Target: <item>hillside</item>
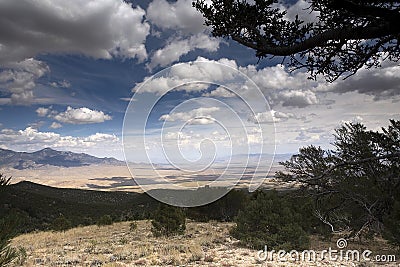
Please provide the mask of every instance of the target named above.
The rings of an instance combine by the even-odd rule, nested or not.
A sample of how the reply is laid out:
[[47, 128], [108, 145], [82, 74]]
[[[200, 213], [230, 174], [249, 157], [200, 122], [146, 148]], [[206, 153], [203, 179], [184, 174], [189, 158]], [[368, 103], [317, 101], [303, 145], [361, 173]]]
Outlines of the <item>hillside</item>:
[[127, 219], [148, 217], [149, 213], [156, 204], [154, 200], [145, 194], [130, 192], [108, 192], [88, 190], [57, 188], [41, 185], [26, 181], [8, 186], [0, 196], [0, 217], [6, 216], [7, 214], [14, 213], [18, 214], [22, 221], [19, 232], [29, 232], [36, 229], [41, 230], [45, 230], [49, 228], [54, 219], [62, 215], [69, 219], [73, 226], [93, 224], [103, 215], [111, 215], [115, 221]]
[[113, 158], [99, 158], [83, 153], [75, 153], [68, 151], [59, 151], [49, 148], [43, 149], [32, 153], [24, 152], [17, 152], [10, 150], [0, 149], [0, 168], [7, 167], [22, 170], [22, 169], [33, 168], [48, 165], [52, 166], [69, 167], [73, 167], [86, 166], [94, 164], [100, 164], [117, 165], [124, 164], [124, 162], [117, 160]]
[[[26, 233], [16, 236], [11, 243], [20, 251], [20, 257], [14, 266], [180, 266], [307, 266], [375, 266], [373, 265], [359, 265], [349, 261], [285, 262], [263, 262], [256, 259], [257, 251], [240, 245], [238, 240], [234, 239], [229, 232], [235, 224], [231, 221], [246, 202], [247, 192], [235, 189], [216, 202], [199, 208], [186, 209], [187, 219], [187, 227], [184, 236], [154, 237], [151, 232], [150, 218], [159, 203], [143, 193], [107, 192], [75, 189], [55, 188], [28, 182], [21, 182], [6, 187], [0, 196], [0, 218], [14, 214], [19, 215], [20, 224], [19, 233]], [[360, 242], [350, 241], [350, 247], [364, 250], [368, 248], [374, 252], [391, 255], [394, 248], [381, 238], [377, 238]], [[311, 235], [311, 249], [319, 251], [335, 246], [339, 236], [326, 237]], [[75, 228], [62, 232], [52, 232], [52, 223], [62, 215], [69, 220]], [[115, 224], [105, 226], [91, 225], [104, 215], [110, 215]], [[134, 219], [137, 223], [137, 229], [131, 229], [130, 223]], [[288, 194], [287, 191], [279, 194]], [[386, 266], [398, 266], [391, 264]]]
[[[150, 218], [152, 213], [160, 203], [145, 193], [113, 191], [102, 191], [51, 187], [25, 181], [17, 183], [7, 186], [0, 195], [0, 218], [15, 214], [20, 218], [19, 228], [16, 232], [23, 233], [30, 232], [36, 230], [47, 230], [52, 229], [52, 224], [56, 218], [62, 216], [66, 218], [71, 222], [71, 226], [87, 225], [94, 224], [104, 215], [110, 215], [114, 221], [118, 221], [144, 219]], [[188, 217], [200, 220], [232, 220], [237, 213], [242, 204], [241, 200], [246, 191], [233, 190], [215, 202], [202, 207], [187, 209], [187, 213]], [[225, 190], [223, 189], [210, 189], [209, 193], [204, 188], [197, 191], [179, 191], [185, 196], [190, 196], [195, 197], [200, 194], [212, 194], [216, 190]], [[158, 194], [161, 196], [172, 197], [177, 193], [173, 190], [157, 190], [153, 194]]]

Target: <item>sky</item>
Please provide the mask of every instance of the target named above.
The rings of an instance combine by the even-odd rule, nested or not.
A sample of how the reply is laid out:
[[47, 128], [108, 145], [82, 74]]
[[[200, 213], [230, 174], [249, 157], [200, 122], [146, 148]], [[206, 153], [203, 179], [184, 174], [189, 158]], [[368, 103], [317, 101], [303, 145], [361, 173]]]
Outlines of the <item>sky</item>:
[[[266, 153], [296, 153], [300, 147], [312, 144], [329, 149], [335, 128], [346, 122], [362, 122], [370, 129], [376, 130], [389, 124], [389, 119], [400, 119], [400, 66], [386, 61], [377, 69], [362, 69], [350, 78], [329, 83], [322, 79], [310, 81], [303, 69], [292, 73], [277, 59], [257, 59], [254, 51], [227, 39], [212, 37], [200, 13], [193, 8], [190, 0], [165, 1], [159, 0], [125, 2], [121, 0], [74, 0], [70, 1], [2, 0], [0, 4], [0, 148], [31, 152], [49, 147], [59, 150], [88, 153], [100, 157], [112, 157], [134, 161], [162, 162], [168, 159], [179, 162], [181, 156], [190, 162], [195, 162], [204, 156], [224, 158], [230, 155]], [[307, 4], [300, 0], [288, 7], [287, 19], [293, 19], [298, 12], [305, 21], [312, 21], [317, 14], [303, 11]]]

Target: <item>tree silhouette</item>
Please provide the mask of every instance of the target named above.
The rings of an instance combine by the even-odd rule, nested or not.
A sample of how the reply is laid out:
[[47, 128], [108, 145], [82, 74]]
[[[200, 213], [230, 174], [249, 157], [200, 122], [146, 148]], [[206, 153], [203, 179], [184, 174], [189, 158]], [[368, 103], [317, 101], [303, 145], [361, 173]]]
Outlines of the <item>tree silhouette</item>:
[[278, 8], [276, 0], [256, 0], [252, 1], [236, 0], [213, 0], [211, 5], [207, 4], [205, 0], [198, 0], [192, 3], [203, 15], [206, 20], [206, 25], [211, 26], [213, 35], [220, 37], [229, 37], [241, 44], [255, 50], [257, 57], [277, 56], [288, 57], [288, 64], [292, 69], [306, 68], [313, 80], [319, 75], [324, 75], [327, 81], [333, 81], [343, 75], [348, 77], [364, 66], [368, 68], [380, 66], [383, 60], [398, 61], [400, 57], [399, 39], [400, 35], [400, 1], [354, 0], [305, 0], [309, 5], [308, 12], [316, 12], [316, 20], [305, 22], [297, 16], [291, 19], [288, 18], [286, 10]]
[[[334, 145], [335, 150], [324, 150], [319, 147], [311, 146], [300, 149], [299, 154], [295, 155], [288, 161], [280, 163], [285, 167], [285, 172], [277, 172], [277, 177], [286, 181], [297, 182], [306, 194], [310, 194], [315, 200], [315, 214], [334, 231], [346, 229], [351, 231], [353, 236], [360, 237], [368, 233], [383, 232], [385, 217], [391, 214], [398, 216], [394, 209], [399, 206], [394, 204], [400, 192], [400, 121], [391, 120], [388, 128], [383, 128], [380, 132], [367, 130], [365, 126], [359, 123], [348, 123], [336, 130]], [[391, 224], [396, 217], [391, 216]]]

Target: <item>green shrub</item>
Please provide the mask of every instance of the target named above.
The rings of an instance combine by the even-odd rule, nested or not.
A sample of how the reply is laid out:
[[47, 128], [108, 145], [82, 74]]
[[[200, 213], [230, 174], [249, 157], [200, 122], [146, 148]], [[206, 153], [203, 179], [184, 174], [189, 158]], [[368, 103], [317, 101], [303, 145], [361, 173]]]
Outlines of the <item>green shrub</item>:
[[[17, 216], [12, 215], [0, 219], [0, 266], [7, 266], [13, 262], [18, 256], [16, 249], [10, 246], [10, 241], [15, 235], [16, 229], [18, 225], [19, 221]], [[6, 177], [4, 174], [0, 173], [0, 196], [2, 196], [6, 186], [8, 186], [11, 179], [11, 177]]]
[[154, 236], [158, 237], [161, 236], [168, 236], [178, 234], [183, 234], [186, 228], [185, 219], [185, 215], [181, 208], [179, 208], [167, 205], [160, 205], [153, 215], [153, 220], [151, 221], [152, 225], [152, 229], [151, 230]]
[[269, 248], [277, 250], [281, 249], [288, 250], [303, 250], [309, 248], [309, 238], [307, 232], [304, 228], [301, 223], [303, 215], [295, 209], [287, 198], [287, 195], [280, 195], [275, 191], [265, 192], [261, 191], [255, 193], [254, 197], [244, 209], [240, 211], [236, 219], [236, 227], [232, 229], [231, 234], [236, 238], [240, 240], [243, 245], [257, 249], [263, 249], [266, 244]]
[[249, 199], [249, 194], [243, 190], [232, 190], [221, 198], [209, 204], [198, 207], [188, 208], [186, 211], [187, 217], [194, 220], [203, 222], [207, 222], [211, 220], [221, 221], [225, 222], [228, 221], [232, 221], [237, 215], [239, 210], [243, 208], [247, 203]]
[[99, 226], [112, 225], [113, 223], [112, 217], [109, 215], [104, 215], [98, 219], [96, 223]]
[[134, 221], [130, 223], [130, 231], [135, 231], [136, 230], [138, 226], [136, 222], [137, 221]]
[[17, 218], [14, 216], [9, 216], [5, 218], [0, 220], [0, 266], [7, 266], [13, 262], [18, 257], [18, 253], [16, 249], [10, 246], [10, 240], [15, 234], [14, 230], [15, 230], [18, 223]]
[[51, 226], [52, 230], [57, 231], [65, 231], [71, 228], [71, 222], [62, 215], [60, 216], [54, 220]]

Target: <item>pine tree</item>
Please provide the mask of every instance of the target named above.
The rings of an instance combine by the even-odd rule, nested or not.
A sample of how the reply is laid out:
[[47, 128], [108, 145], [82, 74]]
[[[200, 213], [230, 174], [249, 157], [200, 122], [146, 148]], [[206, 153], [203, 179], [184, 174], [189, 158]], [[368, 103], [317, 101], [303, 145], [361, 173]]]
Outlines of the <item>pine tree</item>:
[[151, 221], [152, 225], [152, 229], [151, 230], [154, 236], [158, 237], [161, 236], [169, 236], [177, 234], [183, 234], [186, 228], [185, 215], [181, 208], [173, 207], [175, 206], [166, 205], [162, 204], [158, 208], [153, 215], [153, 220]]
[[292, 203], [289, 202], [285, 195], [280, 195], [274, 191], [266, 192], [258, 191], [248, 205], [242, 210], [239, 213], [235, 220], [237, 226], [230, 232], [234, 237], [239, 239], [243, 245], [258, 249], [263, 249], [265, 245], [269, 248], [277, 250], [281, 249], [290, 250], [294, 249], [301, 250], [309, 248], [309, 238], [306, 231], [303, 227], [301, 223], [303, 221], [302, 214], [295, 209]]
[[[18, 256], [17, 252], [14, 248], [10, 246], [10, 239], [15, 235], [14, 230], [17, 224], [17, 218], [14, 216], [9, 216], [0, 220], [0, 266], [6, 266], [13, 262]], [[3, 194], [5, 188], [9, 183], [12, 177], [7, 177], [3, 174], [0, 173], [0, 194]]]

